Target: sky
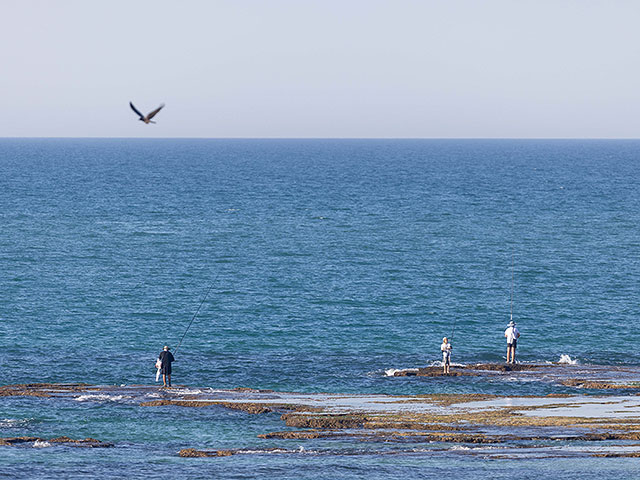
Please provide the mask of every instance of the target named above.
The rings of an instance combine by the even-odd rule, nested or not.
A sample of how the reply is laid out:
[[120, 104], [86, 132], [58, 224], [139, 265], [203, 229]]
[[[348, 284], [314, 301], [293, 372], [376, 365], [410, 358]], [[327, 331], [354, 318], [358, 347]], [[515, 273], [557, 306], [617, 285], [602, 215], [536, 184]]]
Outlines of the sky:
[[[640, 138], [640, 2], [613, 0], [176, 0], [0, 0], [0, 137], [403, 138]], [[127, 106], [130, 100], [145, 114], [165, 102], [155, 125], [144, 125]]]

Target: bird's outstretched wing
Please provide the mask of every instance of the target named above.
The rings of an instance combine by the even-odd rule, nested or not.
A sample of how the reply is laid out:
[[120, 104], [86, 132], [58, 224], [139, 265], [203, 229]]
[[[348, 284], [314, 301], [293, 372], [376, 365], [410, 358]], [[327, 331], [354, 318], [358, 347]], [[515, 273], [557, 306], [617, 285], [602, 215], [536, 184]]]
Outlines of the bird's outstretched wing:
[[134, 106], [132, 102], [130, 102], [130, 106], [133, 111], [142, 119], [144, 118], [144, 117], [141, 112], [137, 110], [135, 106]]
[[166, 105], [162, 104], [158, 107], [158, 108], [149, 113], [147, 116], [148, 119], [151, 119]]

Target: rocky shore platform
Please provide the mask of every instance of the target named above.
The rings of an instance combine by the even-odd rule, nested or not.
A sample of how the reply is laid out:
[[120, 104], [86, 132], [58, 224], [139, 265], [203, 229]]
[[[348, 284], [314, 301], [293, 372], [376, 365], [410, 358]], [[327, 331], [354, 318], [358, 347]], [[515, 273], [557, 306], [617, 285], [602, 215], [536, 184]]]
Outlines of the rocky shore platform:
[[105, 442], [92, 438], [78, 439], [73, 439], [65, 436], [47, 439], [39, 437], [27, 436], [22, 436], [20, 437], [0, 437], [0, 446], [22, 446], [39, 447], [56, 445], [63, 446], [90, 448], [105, 448], [115, 446], [111, 443]]
[[[473, 365], [457, 370], [472, 375], [483, 372], [489, 375], [543, 375], [545, 379], [564, 386], [567, 392], [536, 396], [509, 396], [478, 393], [406, 395], [310, 393], [283, 392], [246, 388], [226, 390], [180, 386], [168, 389], [145, 385], [104, 386], [81, 384], [53, 384], [41, 383], [0, 386], [0, 397], [37, 397], [34, 401], [103, 403], [122, 404], [141, 409], [157, 408], [170, 409], [216, 409], [216, 415], [228, 408], [249, 415], [270, 415], [268, 424], [272, 425], [275, 414], [283, 428], [260, 432], [254, 442], [263, 442], [260, 449], [239, 444], [237, 448], [214, 448], [210, 445], [192, 445], [187, 437], [177, 455], [185, 457], [220, 457], [248, 454], [297, 454], [301, 448], [307, 453], [335, 452], [338, 444], [384, 446], [385, 453], [406, 453], [422, 448], [435, 455], [438, 451], [459, 454], [514, 457], [538, 455], [547, 456], [640, 456], [640, 389], [634, 378], [638, 370], [552, 365], [523, 365], [509, 366]], [[15, 437], [0, 439], [0, 448], [38, 442], [59, 442], [67, 445], [92, 447], [113, 445], [89, 438], [84, 440]], [[427, 377], [431, 371], [428, 367], [417, 371]], [[339, 454], [358, 454], [362, 449], [344, 451]]]
[[520, 378], [571, 387], [600, 390], [623, 389], [627, 390], [634, 389], [640, 391], [640, 368], [634, 367], [588, 365], [571, 365], [556, 363], [546, 363], [542, 364], [528, 363], [508, 364], [504, 363], [477, 363], [479, 364], [456, 365], [451, 366], [450, 373], [444, 374], [442, 366], [434, 366], [400, 369], [389, 369], [385, 371], [386, 376], [395, 377], [436, 377], [440, 378], [453, 377], [484, 377], [490, 379], [497, 379], [506, 375], [516, 375]]

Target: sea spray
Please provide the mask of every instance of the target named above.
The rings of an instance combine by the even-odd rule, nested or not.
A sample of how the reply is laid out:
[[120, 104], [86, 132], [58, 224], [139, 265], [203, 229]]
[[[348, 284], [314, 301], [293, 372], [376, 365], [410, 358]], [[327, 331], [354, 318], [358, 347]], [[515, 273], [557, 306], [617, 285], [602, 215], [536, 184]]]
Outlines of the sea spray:
[[558, 362], [560, 364], [564, 364], [575, 365], [578, 363], [578, 359], [572, 359], [569, 355], [565, 354], [562, 354]]
[[122, 395], [95, 394], [88, 394], [86, 395], [81, 395], [73, 400], [80, 402], [88, 402], [86, 401], [92, 402], [111, 401], [116, 402], [126, 398]]
[[393, 368], [389, 368], [384, 371], [385, 375], [391, 377], [395, 376], [395, 373], [398, 372], [404, 371], [409, 372], [418, 372], [419, 368], [398, 368], [400, 369]]
[[52, 444], [46, 441], [36, 440], [33, 445], [33, 448], [44, 448], [51, 447], [52, 445]]

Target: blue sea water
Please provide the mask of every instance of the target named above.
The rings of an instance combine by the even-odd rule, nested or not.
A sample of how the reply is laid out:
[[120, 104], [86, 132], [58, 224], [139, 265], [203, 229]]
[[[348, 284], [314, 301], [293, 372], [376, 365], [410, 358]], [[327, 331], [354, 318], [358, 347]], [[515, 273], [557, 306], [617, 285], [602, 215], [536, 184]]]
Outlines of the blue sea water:
[[[525, 395], [563, 392], [559, 386], [463, 379], [386, 378], [385, 369], [424, 366], [438, 360], [441, 337], [453, 335], [455, 363], [504, 361], [504, 330], [509, 320], [513, 277], [513, 315], [523, 333], [518, 351], [520, 361], [557, 361], [563, 353], [587, 365], [639, 365], [637, 319], [640, 276], [640, 142], [592, 140], [264, 140], [1, 139], [0, 156], [0, 384], [35, 382], [85, 382], [93, 384], [153, 384], [155, 358], [164, 344], [176, 347], [209, 287], [211, 291], [176, 355], [174, 383], [217, 388], [249, 387], [304, 392], [419, 394], [439, 392], [469, 392]], [[128, 446], [105, 450], [1, 449], [0, 469], [12, 477], [152, 476], [249, 478], [276, 475], [283, 478], [411, 478], [438, 478], [453, 468], [461, 479], [476, 478], [479, 471], [497, 478], [511, 477], [513, 465], [499, 460], [443, 459], [415, 453], [403, 455], [237, 456], [204, 462], [175, 456], [183, 446], [259, 447], [258, 433], [282, 428], [277, 415], [252, 417], [236, 412], [172, 408], [143, 411], [124, 405], [62, 403], [55, 406], [41, 399], [0, 399], [0, 435], [90, 436]], [[634, 479], [639, 467], [623, 459], [581, 461], [529, 459], [518, 466], [536, 479], [559, 469], [582, 479], [611, 474]]]

